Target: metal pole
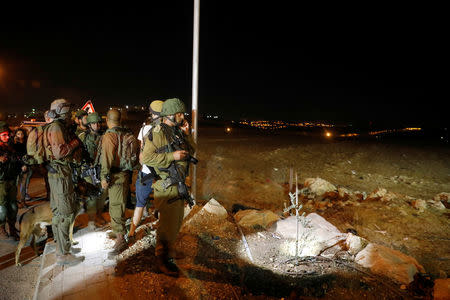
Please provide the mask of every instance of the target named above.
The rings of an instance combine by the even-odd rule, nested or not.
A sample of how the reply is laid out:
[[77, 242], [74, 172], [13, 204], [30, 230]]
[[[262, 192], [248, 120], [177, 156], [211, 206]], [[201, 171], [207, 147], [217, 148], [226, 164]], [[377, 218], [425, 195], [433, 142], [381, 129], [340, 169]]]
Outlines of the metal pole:
[[[198, 106], [198, 72], [199, 50], [199, 30], [200, 8], [200, 0], [194, 0], [194, 12], [193, 45], [193, 53], [192, 88], [192, 133], [194, 142], [197, 144], [198, 122], [197, 118]], [[196, 165], [193, 165], [192, 172], [192, 181], [191, 192], [195, 200], [196, 198]]]
[[296, 215], [296, 244], [295, 257], [298, 257], [298, 249], [299, 231], [299, 227], [298, 229], [299, 223], [299, 218], [298, 214], [299, 210], [298, 203], [298, 181], [297, 172], [295, 175], [295, 182], [296, 186], [295, 193], [296, 193], [295, 197]]

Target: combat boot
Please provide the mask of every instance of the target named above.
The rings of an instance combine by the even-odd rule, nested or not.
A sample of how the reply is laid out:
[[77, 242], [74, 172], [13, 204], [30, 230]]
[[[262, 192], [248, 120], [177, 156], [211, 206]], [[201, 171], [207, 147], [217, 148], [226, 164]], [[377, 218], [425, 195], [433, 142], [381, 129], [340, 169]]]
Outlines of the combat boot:
[[101, 213], [97, 213], [94, 218], [94, 223], [96, 227], [103, 227], [107, 223], [105, 219], [103, 217]]
[[160, 255], [156, 257], [156, 265], [159, 271], [169, 276], [174, 277], [179, 277], [180, 270], [173, 259], [174, 258], [168, 258], [164, 255]]
[[1, 225], [0, 226], [0, 239], [7, 239], [8, 237], [8, 236], [7, 232], [5, 228], [5, 224]]
[[15, 221], [10, 221], [9, 223], [8, 221], [9, 229], [9, 236], [13, 238], [15, 241], [19, 241], [20, 239], [20, 238], [15, 227]]
[[65, 265], [69, 266], [77, 264], [82, 262], [86, 258], [83, 256], [76, 256], [72, 254], [68, 253], [70, 254], [61, 255], [57, 255], [57, 264], [60, 265]]
[[108, 257], [111, 258], [117, 255], [118, 255], [126, 249], [127, 249], [128, 246], [123, 234], [118, 233], [117, 236], [116, 241], [111, 252], [108, 253]]

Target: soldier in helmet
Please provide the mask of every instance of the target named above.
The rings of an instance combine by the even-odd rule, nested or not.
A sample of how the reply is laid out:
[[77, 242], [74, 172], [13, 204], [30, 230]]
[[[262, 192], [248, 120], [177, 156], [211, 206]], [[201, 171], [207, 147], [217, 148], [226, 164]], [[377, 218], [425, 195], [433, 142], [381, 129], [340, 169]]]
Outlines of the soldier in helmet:
[[117, 132], [124, 130], [121, 126], [121, 114], [119, 110], [115, 109], [110, 109], [107, 114], [106, 121], [108, 129], [102, 137], [100, 160], [101, 170], [100, 174], [101, 180], [101, 185], [103, 189], [107, 190], [109, 197], [109, 210], [111, 218], [111, 228], [116, 237], [116, 241], [109, 256], [117, 255], [127, 248], [127, 244], [125, 240], [126, 229], [125, 228], [125, 212], [126, 204], [129, 188], [129, 172], [120, 169], [120, 157], [118, 157], [119, 136]]
[[139, 225], [141, 219], [149, 197], [152, 192], [152, 185], [156, 175], [153, 170], [144, 164], [142, 164], [142, 155], [144, 147], [152, 128], [160, 124], [161, 119], [160, 114], [162, 109], [163, 101], [155, 100], [149, 105], [149, 109], [151, 116], [150, 124], [145, 124], [141, 129], [138, 136], [138, 140], [140, 140], [141, 144], [140, 159], [142, 166], [135, 183], [136, 191], [136, 205], [128, 236], [130, 238], [134, 236], [136, 227]]
[[81, 142], [70, 129], [71, 123], [71, 104], [63, 98], [52, 101], [48, 115], [53, 120], [46, 128], [44, 132], [46, 136], [47, 141], [45, 145], [45, 161], [47, 161], [48, 176], [50, 188], [50, 203], [53, 215], [52, 222], [52, 228], [56, 241], [57, 246], [56, 250], [57, 264], [64, 265], [74, 265], [84, 260], [84, 256], [76, 256], [71, 253], [70, 227], [74, 220], [79, 209], [79, 204], [75, 192], [72, 177], [72, 168], [71, 164], [75, 161], [79, 161], [79, 153], [81, 150]]
[[[13, 149], [9, 144], [10, 134], [10, 130], [8, 124], [4, 121], [0, 121], [0, 238], [12, 237], [17, 241], [19, 238], [15, 226], [17, 213], [18, 209], [16, 200], [17, 194], [16, 180], [20, 172], [20, 162], [18, 161]], [[6, 231], [6, 223], [8, 223], [9, 231], [9, 235]]]
[[[188, 172], [188, 162], [187, 160], [194, 151], [190, 139], [189, 125], [184, 118], [186, 110], [183, 102], [176, 98], [172, 98], [165, 101], [162, 106], [161, 116], [163, 117], [162, 123], [154, 127], [151, 132], [145, 145], [143, 152], [142, 163], [150, 167], [153, 167], [158, 175], [157, 181], [153, 184], [155, 205], [156, 208], [159, 212], [159, 224], [157, 230], [157, 238], [155, 250], [155, 254], [157, 258], [157, 266], [160, 271], [168, 275], [177, 277], [179, 274], [179, 270], [174, 260], [176, 256], [177, 252], [174, 245], [183, 220], [185, 203], [181, 196], [178, 183], [173, 181], [170, 172], [167, 171], [173, 163], [184, 179]], [[184, 150], [176, 150], [173, 141], [182, 139], [183, 146]]]
[[[99, 179], [99, 162], [96, 160], [97, 156], [97, 152], [103, 131], [101, 129], [101, 125], [102, 119], [97, 112], [88, 114], [86, 121], [88, 130], [82, 132], [78, 135], [89, 155], [89, 160], [83, 165], [81, 174], [85, 174], [84, 179], [89, 183], [100, 186]], [[103, 218], [102, 214], [107, 193], [103, 192], [100, 196], [94, 195], [88, 197], [87, 204], [87, 211], [90, 221], [94, 221], [96, 226], [103, 226], [107, 221]]]
[[87, 126], [86, 121], [88, 114], [85, 110], [81, 110], [80, 108], [75, 114], [75, 122], [77, 125], [77, 127], [75, 133], [78, 137], [80, 133], [87, 130]]

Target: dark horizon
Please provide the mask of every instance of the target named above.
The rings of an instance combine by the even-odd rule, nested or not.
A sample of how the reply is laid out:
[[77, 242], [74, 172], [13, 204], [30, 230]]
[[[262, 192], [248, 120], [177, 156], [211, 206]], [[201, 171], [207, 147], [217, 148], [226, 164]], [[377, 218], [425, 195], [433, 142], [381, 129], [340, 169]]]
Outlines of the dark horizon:
[[[426, 10], [418, 7], [369, 6], [351, 7], [299, 7], [222, 3], [213, 3], [202, 1], [200, 16], [199, 114], [219, 114], [228, 119], [242, 119], [322, 120], [363, 124], [413, 124], [417, 126], [448, 126], [442, 97], [436, 97], [434, 76], [439, 64], [438, 41], [434, 39], [439, 20], [431, 20]], [[63, 97], [80, 106], [90, 98], [97, 109], [103, 110], [111, 104], [134, 104], [147, 106], [150, 100], [180, 97], [190, 108], [192, 71], [192, 40], [193, 2], [180, 2], [180, 4], [153, 4], [144, 12], [135, 9], [93, 11], [71, 10], [65, 13], [64, 17], [52, 18], [52, 14], [40, 12], [26, 12], [11, 23], [5, 18], [2, 22], [2, 44], [0, 48], [0, 93], [3, 109], [13, 113], [33, 108], [46, 109], [54, 98]]]

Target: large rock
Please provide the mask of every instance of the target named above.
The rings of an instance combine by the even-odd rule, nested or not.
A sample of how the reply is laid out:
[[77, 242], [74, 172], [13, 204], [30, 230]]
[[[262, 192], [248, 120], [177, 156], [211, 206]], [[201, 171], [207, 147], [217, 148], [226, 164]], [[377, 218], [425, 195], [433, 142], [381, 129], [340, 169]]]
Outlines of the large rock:
[[316, 177], [318, 178], [307, 178], [304, 183], [304, 186], [310, 189], [311, 192], [319, 196], [320, 196], [328, 192], [332, 192], [337, 190], [336, 186], [323, 179]]
[[195, 206], [186, 218], [184, 222], [183, 227], [194, 233], [207, 232], [212, 233], [216, 232], [217, 236], [226, 227], [231, 227], [228, 225], [233, 224], [226, 220], [228, 216], [226, 209], [218, 202], [213, 198], [200, 209]]
[[217, 201], [213, 198], [211, 198], [204, 206], [201, 211], [198, 213], [202, 213], [202, 210], [203, 210], [221, 219], [227, 218], [228, 214], [225, 208]]
[[372, 243], [370, 243], [356, 255], [355, 262], [362, 266], [370, 269], [373, 273], [386, 276], [402, 284], [408, 284], [414, 280], [414, 275], [418, 272], [424, 273], [425, 271], [423, 267], [413, 258], [396, 250], [391, 249], [384, 246]]
[[387, 191], [386, 189], [382, 188], [378, 188], [372, 192], [367, 198], [367, 200], [377, 200], [385, 202], [388, 202], [396, 198], [396, 195]]
[[432, 200], [428, 200], [427, 203], [428, 206], [430, 207], [441, 211], [446, 209], [445, 205], [440, 201]]
[[266, 228], [268, 227], [281, 218], [270, 210], [239, 210], [235, 215], [235, 219], [239, 226], [246, 228], [252, 228], [261, 227]]
[[450, 299], [450, 278], [445, 278], [447, 279], [436, 279], [434, 282], [434, 293], [433, 291], [434, 300], [446, 300]]
[[[347, 237], [347, 234], [342, 233], [333, 225], [317, 214], [312, 213], [304, 218], [304, 221], [300, 222], [298, 227], [299, 235], [299, 256], [314, 256], [318, 255], [323, 251], [327, 249], [331, 252], [336, 252], [342, 249], [340, 246], [336, 245], [339, 241], [345, 241]], [[271, 226], [269, 230], [283, 236], [286, 240], [279, 250], [288, 255], [295, 255], [296, 245], [295, 247], [295, 242], [297, 234], [296, 219], [295, 215], [282, 220], [278, 221]]]
[[421, 212], [423, 212], [427, 207], [427, 202], [425, 200], [421, 199], [415, 199], [411, 201], [411, 206], [420, 211]]

